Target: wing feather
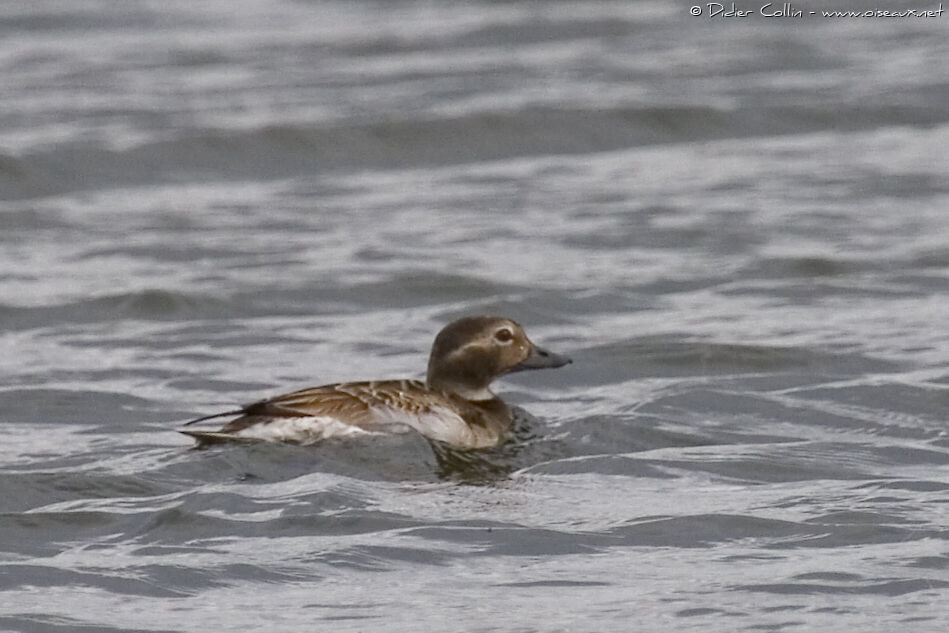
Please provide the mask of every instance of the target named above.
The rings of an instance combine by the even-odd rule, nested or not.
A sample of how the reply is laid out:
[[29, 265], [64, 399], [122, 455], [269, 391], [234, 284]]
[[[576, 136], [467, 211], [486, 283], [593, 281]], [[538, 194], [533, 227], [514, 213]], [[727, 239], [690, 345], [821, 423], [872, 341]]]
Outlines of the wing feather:
[[423, 382], [408, 380], [391, 380], [327, 385], [299, 390], [250, 404], [238, 411], [199, 418], [193, 422], [231, 415], [238, 416], [214, 432], [199, 432], [183, 431], [203, 444], [217, 443], [229, 437], [236, 439], [265, 438], [306, 443], [333, 436], [365, 432], [399, 432], [413, 429], [432, 439], [465, 446], [480, 447], [496, 444], [506, 425], [507, 415], [502, 415], [498, 422], [499, 428], [491, 429], [467, 419], [473, 412], [470, 405], [465, 405], [444, 394], [427, 389]]

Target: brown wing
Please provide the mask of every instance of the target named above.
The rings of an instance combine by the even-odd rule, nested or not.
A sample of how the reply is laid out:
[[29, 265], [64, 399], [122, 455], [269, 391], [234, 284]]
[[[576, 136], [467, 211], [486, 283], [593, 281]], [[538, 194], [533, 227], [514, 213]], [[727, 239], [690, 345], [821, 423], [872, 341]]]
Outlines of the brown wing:
[[412, 412], [427, 410], [428, 406], [416, 396], [424, 391], [424, 384], [418, 381], [393, 380], [353, 383], [342, 383], [304, 389], [253, 403], [244, 407], [237, 418], [226, 424], [219, 432], [224, 433], [234, 433], [256, 424], [265, 424], [269, 421], [280, 418], [311, 416], [325, 416], [366, 428], [372, 427], [376, 422], [372, 412], [373, 408], [390, 407]]
[[510, 409], [498, 398], [486, 402], [470, 403], [458, 397], [429, 390], [420, 381], [394, 380], [387, 381], [333, 384], [296, 391], [248, 405], [241, 410], [202, 418], [198, 420], [234, 415], [238, 416], [215, 432], [181, 431], [199, 441], [198, 446], [229, 441], [238, 433], [256, 425], [278, 424], [283, 418], [326, 417], [372, 432], [393, 425], [412, 428], [428, 438], [465, 448], [482, 448], [496, 445], [506, 434], [511, 422]]

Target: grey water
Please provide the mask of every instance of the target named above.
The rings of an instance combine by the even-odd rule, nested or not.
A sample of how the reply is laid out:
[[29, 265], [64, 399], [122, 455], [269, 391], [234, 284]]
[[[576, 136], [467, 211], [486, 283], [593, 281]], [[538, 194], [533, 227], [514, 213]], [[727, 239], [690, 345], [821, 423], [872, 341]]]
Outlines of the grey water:
[[[949, 70], [949, 17], [765, 18], [752, 3], [749, 17], [709, 17], [708, 3], [658, 2], [452, 2], [11, 0], [0, 4], [0, 630], [21, 631], [833, 631], [944, 631], [949, 623]], [[292, 389], [336, 381], [421, 376], [434, 333], [457, 316], [483, 313], [511, 316], [538, 342], [575, 359], [566, 369], [504, 377], [496, 390], [522, 410], [512, 442], [494, 451], [448, 456], [413, 436], [330, 442], [318, 446], [242, 445], [195, 451], [177, 430], [184, 420]], [[853, 2], [794, 3], [809, 10], [937, 9], [939, 5]]]

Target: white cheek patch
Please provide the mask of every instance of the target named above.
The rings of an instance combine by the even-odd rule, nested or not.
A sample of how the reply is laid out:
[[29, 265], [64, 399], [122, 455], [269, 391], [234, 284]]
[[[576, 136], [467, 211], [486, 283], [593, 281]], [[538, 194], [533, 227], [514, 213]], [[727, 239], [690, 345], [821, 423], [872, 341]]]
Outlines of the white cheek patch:
[[[289, 442], [303, 444], [310, 444], [333, 437], [349, 437], [361, 435], [370, 435], [374, 433], [352, 424], [346, 423], [332, 417], [320, 416], [310, 416], [306, 417], [282, 418], [274, 418], [266, 422], [252, 425], [235, 433], [235, 437], [276, 442]], [[391, 429], [386, 429], [387, 432], [398, 432]]]
[[455, 359], [466, 356], [469, 352], [469, 350], [483, 350], [484, 346], [479, 343], [469, 343], [450, 352], [446, 358], [451, 359]]

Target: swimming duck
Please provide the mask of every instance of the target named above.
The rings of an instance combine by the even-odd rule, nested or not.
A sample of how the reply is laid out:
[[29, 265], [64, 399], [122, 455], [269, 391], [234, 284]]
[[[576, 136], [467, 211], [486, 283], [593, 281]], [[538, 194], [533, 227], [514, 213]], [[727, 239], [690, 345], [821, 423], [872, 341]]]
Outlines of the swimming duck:
[[197, 447], [227, 441], [269, 441], [311, 444], [327, 438], [376, 433], [398, 433], [414, 431], [430, 439], [463, 449], [488, 448], [502, 443], [512, 425], [513, 417], [509, 406], [489, 389], [491, 382], [502, 375], [523, 370], [561, 367], [571, 362], [569, 358], [548, 351], [532, 343], [520, 325], [510, 319], [475, 315], [451, 322], [438, 333], [432, 346], [425, 380], [393, 380], [341, 383], [308, 388], [252, 403], [237, 410], [196, 418], [185, 425], [223, 417], [238, 416], [216, 431], [180, 431], [198, 441]]

